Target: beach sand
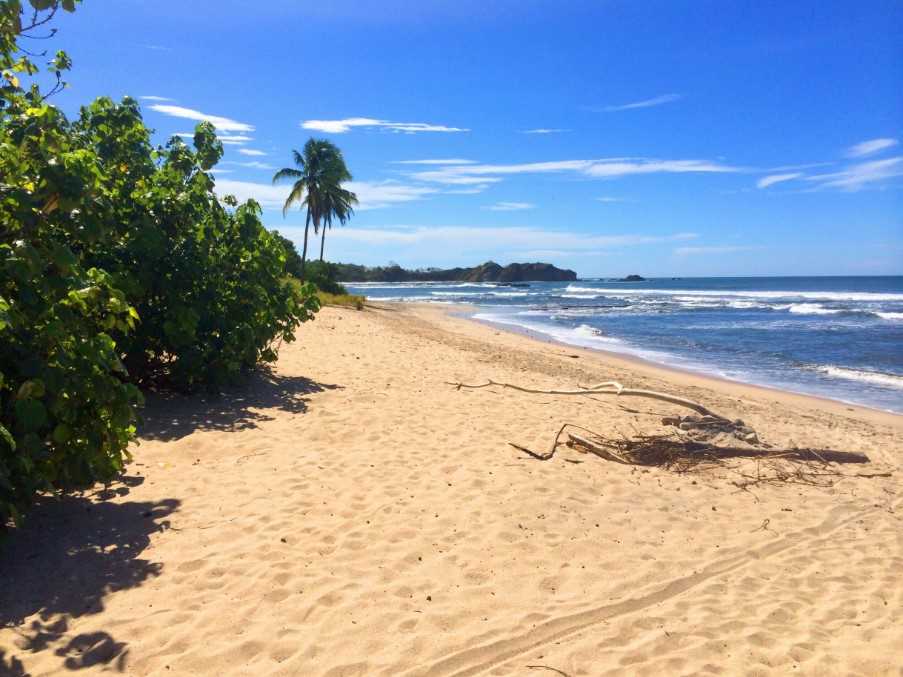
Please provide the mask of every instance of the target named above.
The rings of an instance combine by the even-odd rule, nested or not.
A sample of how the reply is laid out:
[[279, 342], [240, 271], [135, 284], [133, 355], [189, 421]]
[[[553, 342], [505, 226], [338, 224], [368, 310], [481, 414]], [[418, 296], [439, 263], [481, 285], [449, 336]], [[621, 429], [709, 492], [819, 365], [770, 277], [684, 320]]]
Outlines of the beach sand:
[[[274, 371], [218, 398], [150, 398], [140, 444], [123, 482], [87, 495], [42, 503], [0, 556], [0, 673], [36, 675], [113, 672], [138, 675], [634, 675], [715, 674], [902, 675], [903, 648], [903, 416], [675, 372], [616, 357], [540, 341], [451, 316], [436, 307], [388, 305], [363, 311], [329, 308], [299, 330], [299, 342], [284, 346]], [[531, 395], [496, 389], [459, 391], [443, 382], [490, 378], [544, 389], [607, 380], [681, 394], [748, 423], [770, 444], [866, 452], [872, 464], [834, 467], [839, 473], [892, 473], [890, 477], [843, 477], [830, 488], [788, 483], [737, 489], [738, 475], [725, 469], [688, 474], [622, 465], [563, 447], [549, 462], [536, 461], [506, 444], [510, 441], [544, 452], [562, 422], [574, 422], [608, 435], [661, 432], [661, 415], [688, 412], [654, 400]]]

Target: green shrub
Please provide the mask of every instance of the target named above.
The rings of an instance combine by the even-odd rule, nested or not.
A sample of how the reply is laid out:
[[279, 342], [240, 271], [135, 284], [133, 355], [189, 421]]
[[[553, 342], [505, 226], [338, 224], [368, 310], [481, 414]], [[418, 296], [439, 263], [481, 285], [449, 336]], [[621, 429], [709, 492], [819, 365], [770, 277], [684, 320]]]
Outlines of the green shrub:
[[[111, 208], [99, 157], [84, 148], [61, 112], [45, 103], [38, 89], [22, 90], [16, 74], [30, 75], [36, 69], [26, 58], [17, 57], [14, 42], [20, 3], [1, 2], [0, 7], [0, 69], [3, 73], [0, 90], [0, 532], [10, 518], [17, 520], [36, 492], [81, 486], [111, 478], [123, 468], [141, 397], [136, 387], [128, 382], [114, 335], [125, 336], [133, 329], [138, 315], [108, 273], [85, 264], [80, 253], [113, 233], [106, 215]], [[69, 65], [65, 55], [57, 55], [51, 70], [58, 75]]]
[[[194, 151], [175, 136], [164, 149], [152, 150], [136, 103], [129, 98], [117, 105], [108, 99], [100, 99], [83, 109], [75, 130], [108, 170], [109, 184], [116, 192], [111, 220], [119, 224], [117, 236], [97, 243], [83, 254], [92, 264], [111, 273], [142, 319], [135, 331], [118, 337], [131, 378], [142, 385], [162, 385], [183, 390], [232, 382], [259, 363], [275, 360], [274, 341], [293, 341], [296, 324], [309, 319], [318, 307], [313, 286], [293, 287], [285, 284], [286, 252], [279, 236], [266, 230], [261, 223], [259, 206], [253, 201], [229, 210], [221, 205], [213, 191], [214, 180], [207, 172], [221, 157], [222, 147], [209, 123], [198, 124], [194, 138]], [[234, 208], [235, 200], [225, 200]]]
[[[259, 206], [252, 201], [240, 206], [233, 198], [217, 199], [209, 169], [221, 158], [222, 148], [208, 122], [197, 125], [193, 150], [176, 138], [165, 148], [152, 148], [136, 102], [97, 99], [71, 123], [34, 84], [26, 89], [19, 79], [36, 75], [37, 69], [15, 45], [24, 15], [19, 0], [0, 0], [0, 532], [11, 518], [17, 521], [37, 492], [65, 490], [111, 479], [124, 468], [142, 397], [136, 385], [164, 385], [187, 390], [230, 382], [259, 363], [276, 360], [276, 342], [293, 340], [297, 323], [310, 319], [319, 306], [314, 285], [286, 282], [286, 251], [278, 237], [262, 227]], [[76, 0], [30, 0], [35, 10], [54, 12], [59, 6], [72, 11]], [[57, 88], [70, 60], [61, 52], [50, 64]]]
[[305, 278], [306, 280], [315, 284], [318, 289], [324, 292], [335, 295], [348, 295], [347, 289], [337, 281], [338, 273], [338, 268], [335, 264], [323, 261], [310, 261], [306, 263]]

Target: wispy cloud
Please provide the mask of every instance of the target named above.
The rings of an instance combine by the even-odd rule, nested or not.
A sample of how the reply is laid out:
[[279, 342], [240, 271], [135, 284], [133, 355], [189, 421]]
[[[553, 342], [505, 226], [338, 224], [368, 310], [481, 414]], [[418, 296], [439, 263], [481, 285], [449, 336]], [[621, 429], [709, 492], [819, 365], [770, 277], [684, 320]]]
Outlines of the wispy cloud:
[[891, 138], [878, 138], [861, 142], [848, 148], [846, 153], [847, 157], [854, 158], [864, 157], [898, 145], [897, 139]]
[[254, 131], [254, 127], [249, 124], [236, 121], [225, 117], [208, 114], [192, 109], [180, 106], [165, 104], [156, 104], [149, 107], [153, 110], [169, 116], [199, 121], [205, 121], [209, 122], [218, 130], [229, 132], [249, 132]]
[[713, 255], [735, 253], [761, 249], [761, 247], [753, 246], [735, 246], [729, 245], [727, 246], [695, 246], [679, 247], [674, 250], [674, 254], [678, 256], [707, 255]]
[[885, 159], [865, 162], [852, 165], [838, 172], [811, 176], [806, 179], [817, 183], [819, 188], [839, 188], [846, 191], [857, 191], [871, 184], [880, 182], [903, 175], [903, 156], [897, 156]]
[[508, 202], [502, 201], [485, 207], [485, 209], [493, 211], [518, 211], [527, 210], [535, 208], [535, 204], [524, 202]]
[[266, 156], [265, 152], [259, 150], [246, 148], [238, 148], [238, 153], [248, 156]]
[[592, 160], [569, 160], [514, 164], [483, 164], [452, 166], [446, 166], [439, 169], [412, 173], [410, 176], [418, 180], [455, 185], [466, 185], [500, 181], [502, 176], [520, 174], [533, 174], [571, 172], [597, 178], [612, 178], [630, 175], [662, 173], [723, 173], [744, 171], [740, 168], [705, 160], [666, 160], [635, 158], [611, 158]]
[[430, 159], [412, 160], [394, 161], [394, 164], [415, 165], [461, 165], [476, 164], [476, 161], [467, 159], [452, 158], [450, 159]]
[[138, 98], [148, 101], [165, 102], [169, 101], [173, 101], [173, 99], [167, 97], [152, 95], [145, 95]]
[[218, 135], [218, 139], [225, 145], [241, 145], [248, 142], [253, 140], [253, 137], [245, 135]]
[[585, 170], [588, 175], [598, 177], [614, 177], [637, 174], [670, 173], [727, 173], [743, 171], [739, 168], [703, 160], [653, 160], [626, 161], [597, 161]]
[[624, 198], [615, 197], [611, 196], [604, 196], [602, 197], [596, 197], [595, 200], [599, 202], [606, 203], [618, 203], [624, 202], [628, 201]]
[[570, 129], [556, 128], [537, 128], [533, 129], [523, 130], [519, 133], [528, 134], [533, 134], [542, 135], [564, 133], [571, 131]]
[[419, 122], [397, 122], [368, 118], [358, 117], [335, 120], [306, 120], [301, 122], [301, 127], [305, 129], [337, 134], [346, 133], [355, 128], [367, 128], [384, 129], [392, 131], [406, 133], [435, 132], [446, 133], [471, 131], [467, 129]]
[[222, 164], [238, 166], [255, 169], [266, 170], [271, 170], [276, 168], [269, 164], [258, 161], [249, 161], [245, 162], [233, 161], [223, 161]]
[[441, 192], [445, 194], [451, 194], [466, 195], [479, 194], [487, 190], [490, 186], [490, 184], [478, 184], [465, 188], [447, 189]]
[[563, 252], [582, 251], [589, 249], [607, 249], [691, 240], [699, 236], [694, 233], [679, 233], [655, 236], [636, 234], [597, 235], [529, 227], [424, 226], [397, 226], [378, 228], [346, 228], [341, 230], [341, 238], [368, 244], [426, 244], [448, 247], [473, 244], [479, 247], [491, 248], [501, 246], [519, 250], [555, 250]]
[[775, 184], [795, 179], [804, 175], [799, 172], [794, 172], [792, 173], [775, 174], [766, 176], [759, 180], [756, 184], [758, 188], [763, 189]]
[[615, 112], [654, 107], [677, 101], [681, 99], [683, 95], [673, 94], [666, 94], [651, 98], [619, 105], [610, 105], [599, 108], [591, 108], [597, 112]]
[[377, 209], [392, 206], [396, 204], [410, 202], [424, 199], [438, 192], [437, 190], [423, 186], [414, 186], [392, 181], [375, 182], [353, 181], [344, 185], [357, 195], [359, 201], [358, 210]]
[[[218, 140], [225, 145], [242, 145], [253, 140], [253, 137], [245, 135], [227, 135], [217, 134]], [[194, 135], [194, 132], [177, 132], [172, 135], [175, 136], [179, 136], [188, 139], [193, 139]]]
[[[413, 186], [392, 181], [380, 182], [371, 182], [352, 181], [343, 185], [357, 195], [359, 202], [355, 209], [360, 211], [383, 208], [398, 204], [424, 199], [438, 192], [438, 190], [423, 186]], [[289, 192], [289, 185], [275, 185], [224, 179], [216, 181], [215, 191], [220, 197], [230, 194], [235, 196], [240, 201], [255, 199], [264, 209], [281, 209]]]

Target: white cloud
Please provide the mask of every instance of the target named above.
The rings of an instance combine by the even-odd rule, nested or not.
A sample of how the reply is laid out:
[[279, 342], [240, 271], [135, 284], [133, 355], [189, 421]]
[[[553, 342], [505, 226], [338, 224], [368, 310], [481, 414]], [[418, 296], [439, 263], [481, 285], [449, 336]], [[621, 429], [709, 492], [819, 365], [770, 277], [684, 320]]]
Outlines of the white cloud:
[[741, 171], [737, 168], [703, 160], [644, 160], [634, 161], [604, 161], [596, 162], [585, 170], [588, 175], [598, 177], [613, 177], [637, 174], [666, 173], [724, 173]]
[[247, 142], [252, 141], [253, 137], [242, 135], [218, 135], [219, 141], [225, 145], [242, 145]]
[[846, 153], [847, 157], [855, 158], [867, 156], [898, 145], [897, 139], [891, 138], [878, 138], [861, 142], [848, 148]]
[[518, 211], [527, 210], [535, 208], [535, 204], [524, 202], [498, 202], [485, 208], [492, 211]]
[[394, 161], [394, 164], [417, 165], [467, 165], [476, 164], [477, 161], [465, 159], [451, 158], [453, 159], [430, 159], [414, 160]]
[[438, 192], [437, 190], [423, 186], [413, 186], [392, 181], [376, 182], [353, 181], [344, 185], [358, 196], [359, 204], [355, 209], [362, 210], [384, 208], [395, 204], [424, 199]]
[[627, 200], [623, 198], [614, 197], [608, 196], [604, 196], [602, 197], [598, 197], [594, 200], [604, 203], [613, 203], [626, 202]]
[[792, 172], [794, 173], [775, 174], [764, 177], [757, 182], [757, 187], [762, 189], [778, 183], [795, 179], [804, 175], [798, 172]]
[[140, 99], [150, 101], [165, 102], [170, 101], [174, 101], [171, 98], [153, 95], [145, 95], [139, 97]]
[[338, 134], [345, 133], [356, 127], [388, 129], [392, 131], [408, 133], [431, 132], [466, 132], [471, 130], [461, 128], [415, 122], [397, 122], [368, 118], [359, 117], [336, 120], [310, 120], [302, 121], [301, 127], [305, 129]]
[[852, 165], [841, 171], [837, 172], [807, 177], [808, 181], [818, 182], [818, 188], [838, 188], [848, 191], [857, 191], [869, 184], [883, 181], [892, 178], [903, 175], [903, 156], [897, 156], [886, 159], [866, 162]]
[[593, 109], [605, 112], [615, 112], [628, 110], [648, 108], [662, 105], [679, 100], [683, 97], [678, 94], [667, 94], [648, 99], [620, 105], [614, 105], [606, 106], [600, 109]]
[[533, 134], [544, 135], [551, 134], [564, 133], [572, 130], [560, 128], [536, 128], [534, 129], [522, 130], [521, 133], [526, 134]]
[[[225, 145], [242, 145], [253, 140], [253, 137], [245, 135], [225, 135], [217, 134], [218, 140]], [[188, 139], [193, 139], [194, 135], [194, 132], [177, 132], [172, 135], [175, 136], [179, 136]]]
[[249, 161], [245, 162], [231, 161], [223, 161], [222, 164], [234, 165], [248, 168], [266, 170], [270, 170], [275, 169], [275, 167], [266, 163], [258, 161]]
[[699, 237], [694, 233], [677, 233], [669, 235], [653, 236], [634, 234], [602, 235], [587, 234], [570, 231], [559, 231], [530, 227], [421, 226], [397, 226], [381, 228], [347, 228], [340, 230], [342, 239], [365, 244], [382, 244], [429, 245], [434, 247], [457, 248], [464, 245], [490, 248], [502, 246], [516, 250], [543, 251], [555, 250], [564, 253], [586, 251], [594, 248], [600, 250], [628, 246], [636, 246], [690, 240]]
[[705, 255], [727, 254], [761, 249], [761, 247], [747, 246], [690, 246], [686, 247], [679, 247], [674, 250], [674, 254], [678, 256]]
[[465, 195], [480, 194], [489, 188], [491, 184], [478, 184], [468, 188], [454, 189], [449, 189], [442, 191], [445, 194], [452, 194]]
[[[550, 260], [566, 267], [575, 260], [590, 262], [594, 257], [616, 256], [631, 248], [649, 247], [656, 255], [669, 253], [672, 245], [696, 238], [693, 233], [677, 233], [657, 235], [643, 235], [636, 233], [607, 234], [578, 232], [537, 227], [485, 227], [462, 225], [388, 225], [376, 227], [360, 227], [353, 224], [331, 231], [330, 259], [361, 262], [373, 264], [393, 260], [410, 267], [426, 265], [469, 265], [490, 259], [502, 262], [532, 260]], [[269, 225], [300, 244], [303, 234], [303, 217], [297, 214], [292, 226], [273, 218]]]
[[[356, 193], [359, 201], [356, 210], [378, 209], [393, 205], [427, 198], [438, 191], [429, 187], [408, 185], [389, 181], [377, 183], [352, 181], [343, 186]], [[231, 194], [241, 202], [254, 198], [265, 209], [281, 209], [290, 191], [290, 184], [278, 185], [264, 184], [252, 182], [225, 179], [216, 181], [215, 191], [220, 197]]]
[[254, 131], [254, 126], [233, 120], [229, 118], [208, 114], [192, 109], [179, 106], [164, 104], [156, 104], [149, 107], [150, 109], [163, 114], [175, 117], [199, 121], [206, 121], [211, 123], [217, 130], [237, 132], [249, 132]]
[[482, 164], [446, 166], [439, 169], [412, 173], [410, 176], [418, 180], [455, 185], [464, 185], [500, 181], [503, 175], [540, 173], [574, 172], [593, 177], [610, 178], [638, 174], [667, 173], [721, 173], [743, 171], [739, 168], [703, 160], [663, 160], [636, 158], [611, 158], [594, 160], [570, 160], [501, 165]]
[[237, 152], [243, 155], [250, 156], [266, 156], [266, 153], [260, 150], [244, 148], [240, 148]]

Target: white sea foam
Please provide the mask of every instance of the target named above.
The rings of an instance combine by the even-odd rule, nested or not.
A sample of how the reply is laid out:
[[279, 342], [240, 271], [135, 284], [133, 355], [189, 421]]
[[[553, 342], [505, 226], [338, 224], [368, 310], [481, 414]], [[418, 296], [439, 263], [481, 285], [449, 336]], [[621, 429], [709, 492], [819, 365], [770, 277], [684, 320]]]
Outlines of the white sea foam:
[[816, 367], [817, 371], [833, 377], [870, 383], [898, 389], [903, 389], [903, 375], [889, 374], [864, 370], [853, 369], [829, 365]]
[[582, 299], [592, 299], [599, 298], [600, 295], [596, 294], [569, 293], [564, 293], [566, 294], [561, 294], [561, 298]]
[[493, 283], [477, 283], [465, 282], [461, 283], [447, 282], [397, 282], [393, 283], [387, 282], [343, 282], [347, 286], [358, 288], [377, 289], [420, 289], [432, 287], [451, 288], [498, 288], [500, 285]]
[[471, 297], [484, 296], [486, 292], [463, 292], [453, 291], [455, 292], [447, 291], [432, 291], [429, 293], [433, 296], [446, 297]]
[[828, 309], [819, 304], [806, 303], [804, 304], [793, 304], [789, 306], [789, 312], [796, 314], [823, 315], [837, 314], [845, 311], [834, 309]]
[[588, 287], [575, 285], [570, 285], [564, 290], [568, 292], [593, 293], [614, 296], [656, 295], [690, 297], [710, 297], [764, 299], [805, 299], [835, 301], [903, 301], [903, 294], [897, 293], [868, 292], [808, 291], [776, 291], [754, 290], [744, 291], [722, 290], [637, 289]]
[[569, 327], [519, 320], [518, 316], [492, 313], [476, 313], [473, 318], [479, 320], [500, 324], [515, 326], [546, 335], [561, 342], [584, 347], [603, 347], [599, 344], [611, 345], [623, 343], [618, 339], [613, 337], [605, 336], [601, 331], [586, 324], [581, 324], [576, 327]]
[[875, 314], [883, 319], [890, 320], [903, 320], [903, 312], [876, 312]]

